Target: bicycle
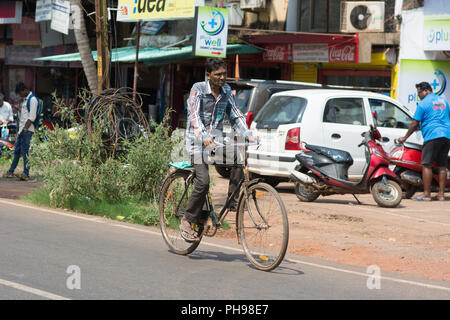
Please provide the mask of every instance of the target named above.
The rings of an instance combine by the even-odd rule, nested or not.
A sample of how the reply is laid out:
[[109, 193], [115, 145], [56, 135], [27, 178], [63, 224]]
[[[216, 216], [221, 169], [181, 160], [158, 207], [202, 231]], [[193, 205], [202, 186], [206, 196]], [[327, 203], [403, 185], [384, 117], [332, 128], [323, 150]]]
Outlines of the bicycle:
[[213, 237], [222, 226], [224, 220], [230, 211], [229, 205], [239, 191], [239, 198], [235, 221], [238, 243], [242, 245], [245, 255], [253, 266], [260, 270], [270, 271], [276, 268], [283, 260], [287, 250], [289, 234], [289, 229], [287, 213], [283, 202], [279, 194], [273, 187], [259, 179], [249, 180], [249, 174], [247, 170], [247, 157], [244, 157], [244, 164], [231, 164], [230, 168], [236, 166], [243, 168], [244, 173], [235, 191], [227, 199], [221, 211], [217, 214], [214, 209], [210, 192], [207, 194], [201, 224], [194, 226], [200, 240], [193, 242], [187, 242], [181, 236], [178, 228], [181, 220], [186, 210], [187, 203], [194, 187], [195, 175], [193, 167], [190, 163], [169, 163], [169, 173], [163, 183], [159, 196], [159, 208], [160, 228], [165, 242], [171, 251], [180, 255], [187, 255], [193, 252], [199, 245], [203, 236]]

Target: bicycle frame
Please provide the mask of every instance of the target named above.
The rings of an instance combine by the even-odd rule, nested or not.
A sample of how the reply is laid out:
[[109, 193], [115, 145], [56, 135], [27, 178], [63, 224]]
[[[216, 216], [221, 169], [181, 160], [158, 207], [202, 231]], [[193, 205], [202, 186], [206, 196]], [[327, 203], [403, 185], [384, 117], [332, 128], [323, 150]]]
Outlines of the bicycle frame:
[[[244, 184], [249, 182], [248, 177], [247, 171], [243, 165], [230, 165], [230, 167], [239, 167], [244, 169], [244, 175], [240, 180], [236, 188], [231, 195], [227, 197], [226, 201], [218, 215], [214, 210], [211, 193], [209, 190], [205, 201], [206, 205], [208, 214], [212, 219], [216, 226], [220, 226], [223, 221], [227, 215], [229, 211], [227, 211], [232, 200], [237, 194], [241, 192], [241, 188]], [[179, 203], [180, 205], [187, 192], [187, 187], [184, 192]], [[192, 171], [190, 178], [194, 173]], [[190, 179], [188, 177], [187, 181]], [[177, 207], [177, 212], [179, 209]]]

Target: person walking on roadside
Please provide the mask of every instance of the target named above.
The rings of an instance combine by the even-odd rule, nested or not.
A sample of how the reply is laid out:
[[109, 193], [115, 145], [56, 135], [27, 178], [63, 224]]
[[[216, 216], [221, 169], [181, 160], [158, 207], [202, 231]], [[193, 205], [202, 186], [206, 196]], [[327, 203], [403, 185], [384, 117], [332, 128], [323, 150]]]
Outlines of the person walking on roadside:
[[[248, 128], [244, 116], [237, 105], [230, 86], [226, 83], [227, 67], [225, 60], [217, 58], [208, 58], [205, 66], [207, 79], [202, 82], [195, 83], [192, 88], [188, 100], [188, 108], [186, 138], [186, 148], [191, 157], [197, 179], [195, 183], [193, 192], [189, 198], [185, 214], [181, 221], [180, 230], [183, 239], [190, 242], [199, 240], [191, 224], [200, 222], [202, 210], [209, 188], [210, 180], [208, 166], [201, 153], [215, 144], [214, 139], [222, 139], [224, 115], [228, 116], [233, 127], [241, 137], [245, 137], [248, 141], [253, 142], [257, 141], [259, 137], [253, 137], [251, 132]], [[233, 168], [231, 172], [228, 192], [229, 196], [236, 189], [243, 172], [241, 168]], [[237, 204], [237, 199], [233, 199], [233, 203], [230, 204], [230, 210], [236, 210]]]
[[[37, 117], [38, 101], [36, 97], [32, 95], [32, 93], [23, 82], [19, 82], [16, 86], [15, 92], [23, 99], [20, 109], [19, 126], [18, 137], [15, 145], [14, 156], [10, 169], [2, 176], [5, 178], [13, 178], [17, 176], [20, 180], [28, 181], [29, 179], [28, 153], [31, 140], [35, 129], [33, 123]], [[14, 172], [22, 155], [24, 166], [24, 170], [22, 174], [18, 175], [14, 175]], [[28, 108], [27, 104], [29, 104], [29, 112]]]
[[438, 167], [439, 175], [439, 191], [437, 196], [437, 200], [445, 201], [445, 187], [447, 179], [447, 160], [450, 147], [450, 109], [448, 101], [442, 97], [433, 93], [431, 86], [428, 82], [422, 82], [416, 85], [417, 92], [421, 100], [418, 105], [414, 115], [413, 120], [405, 136], [398, 139], [399, 143], [404, 143], [420, 124], [424, 142], [422, 150], [422, 176], [424, 187], [424, 191], [423, 195], [418, 195], [412, 198], [413, 200], [424, 201], [431, 201], [431, 195], [432, 171], [431, 166], [434, 161]]

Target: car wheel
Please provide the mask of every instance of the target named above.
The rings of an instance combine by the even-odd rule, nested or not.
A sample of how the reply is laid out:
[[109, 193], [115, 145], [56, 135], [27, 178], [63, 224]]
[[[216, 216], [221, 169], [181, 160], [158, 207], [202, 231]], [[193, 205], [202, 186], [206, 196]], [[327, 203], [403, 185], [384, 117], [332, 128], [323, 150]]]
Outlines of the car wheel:
[[264, 180], [262, 181], [270, 185], [275, 188], [281, 181], [281, 180], [275, 177], [268, 176], [264, 176], [249, 172], [249, 179], [251, 180], [256, 179], [258, 178]]
[[230, 177], [231, 168], [230, 167], [222, 166], [215, 166], [216, 171], [220, 174], [219, 175], [223, 177], [224, 178], [229, 179]]

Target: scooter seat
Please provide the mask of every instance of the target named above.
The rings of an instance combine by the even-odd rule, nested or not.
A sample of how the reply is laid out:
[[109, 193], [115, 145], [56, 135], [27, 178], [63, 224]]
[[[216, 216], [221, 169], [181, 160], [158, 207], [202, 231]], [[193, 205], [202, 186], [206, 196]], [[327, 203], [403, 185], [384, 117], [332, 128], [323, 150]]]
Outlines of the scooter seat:
[[353, 159], [349, 153], [343, 150], [334, 149], [321, 146], [312, 145], [306, 144], [305, 147], [306, 148], [315, 152], [323, 155], [331, 159], [337, 163], [348, 164], [349, 166], [353, 164]]

